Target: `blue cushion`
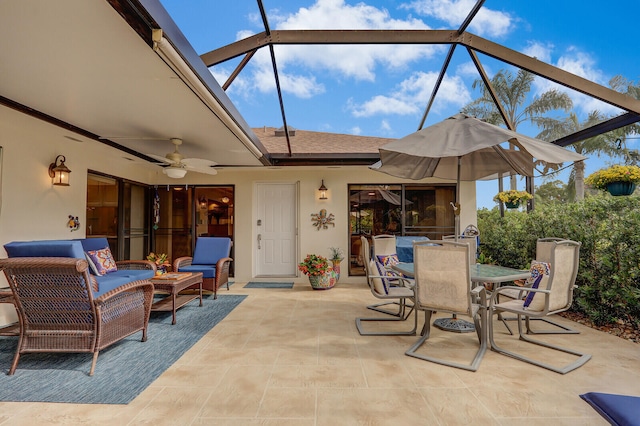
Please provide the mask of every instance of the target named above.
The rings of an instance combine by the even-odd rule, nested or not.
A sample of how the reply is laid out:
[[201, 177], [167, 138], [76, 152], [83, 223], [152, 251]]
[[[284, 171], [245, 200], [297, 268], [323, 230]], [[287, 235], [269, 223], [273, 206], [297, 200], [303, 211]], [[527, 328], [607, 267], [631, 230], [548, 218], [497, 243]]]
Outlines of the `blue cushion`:
[[81, 243], [77, 240], [41, 240], [37, 241], [13, 242], [3, 245], [6, 250], [9, 258], [18, 257], [64, 257], [85, 259], [84, 251]]
[[80, 241], [85, 252], [90, 251], [100, 250], [109, 247], [108, 239], [101, 237], [98, 238], [89, 238], [77, 240]]
[[198, 237], [193, 257], [192, 264], [207, 265], [215, 265], [220, 258], [229, 257], [231, 246], [231, 242], [230, 238], [224, 237]]
[[103, 276], [108, 276], [127, 277], [131, 281], [146, 279], [152, 279], [155, 275], [154, 270], [134, 269], [129, 270], [125, 269], [120, 269], [113, 272], [108, 273]]
[[102, 276], [95, 276], [99, 286], [98, 291], [94, 293], [94, 297], [97, 297], [122, 285], [127, 284], [133, 281], [153, 278], [154, 274], [153, 270], [128, 270], [123, 269], [108, 273]]
[[215, 278], [216, 270], [216, 266], [212, 265], [192, 265], [188, 266], [180, 267], [178, 272], [203, 272], [203, 278]]
[[612, 425], [628, 426], [637, 425], [640, 418], [640, 397], [591, 392], [579, 396], [588, 403], [603, 417]]

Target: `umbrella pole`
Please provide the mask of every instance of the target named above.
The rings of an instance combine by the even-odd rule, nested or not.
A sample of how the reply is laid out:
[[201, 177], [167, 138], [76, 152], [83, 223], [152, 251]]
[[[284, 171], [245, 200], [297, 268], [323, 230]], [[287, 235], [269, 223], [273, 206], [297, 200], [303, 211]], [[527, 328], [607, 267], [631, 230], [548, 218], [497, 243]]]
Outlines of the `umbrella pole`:
[[[449, 318], [440, 318], [435, 320], [433, 325], [443, 330], [448, 331], [462, 333], [472, 332], [475, 331], [475, 325], [467, 321], [460, 319], [458, 319], [456, 314], [454, 314]], [[457, 170], [456, 193], [456, 201], [454, 206], [453, 204], [454, 214], [454, 226], [455, 232], [454, 241], [458, 243], [460, 232], [460, 192], [461, 170], [461, 156], [457, 156]]]
[[461, 161], [461, 156], [457, 156], [457, 170], [456, 193], [456, 200], [454, 210], [454, 221], [455, 237], [454, 241], [458, 242], [460, 231], [460, 195]]

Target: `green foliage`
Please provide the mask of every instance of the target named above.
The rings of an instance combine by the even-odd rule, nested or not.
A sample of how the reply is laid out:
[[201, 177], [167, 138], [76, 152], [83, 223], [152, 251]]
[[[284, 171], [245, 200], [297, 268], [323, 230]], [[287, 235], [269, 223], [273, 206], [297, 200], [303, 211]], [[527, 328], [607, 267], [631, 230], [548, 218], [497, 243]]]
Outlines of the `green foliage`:
[[552, 181], [548, 181], [536, 187], [535, 194], [535, 201], [536, 205], [551, 203], [564, 203], [569, 201], [568, 185], [559, 180], [554, 180]]
[[478, 211], [478, 225], [480, 232], [482, 255], [494, 258], [497, 264], [524, 269], [535, 256], [535, 243], [538, 238], [549, 237], [560, 237], [582, 242], [580, 260], [573, 309], [584, 313], [597, 324], [611, 323], [619, 319], [633, 322], [636, 326], [640, 326], [640, 230], [640, 197], [590, 197], [578, 203], [564, 204], [551, 204], [539, 206], [532, 213], [518, 212], [507, 212], [502, 219], [496, 209], [489, 211], [485, 209]]

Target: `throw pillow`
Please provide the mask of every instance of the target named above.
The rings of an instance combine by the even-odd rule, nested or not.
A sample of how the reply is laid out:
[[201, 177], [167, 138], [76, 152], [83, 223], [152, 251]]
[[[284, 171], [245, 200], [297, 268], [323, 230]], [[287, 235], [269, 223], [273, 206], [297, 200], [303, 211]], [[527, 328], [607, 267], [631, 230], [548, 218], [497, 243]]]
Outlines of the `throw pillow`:
[[89, 266], [90, 270], [94, 275], [98, 276], [102, 276], [103, 274], [99, 271], [97, 267], [93, 261], [91, 257], [88, 253], [85, 253], [85, 256]]
[[97, 269], [101, 275], [105, 274], [105, 273], [117, 271], [117, 266], [114, 259], [112, 255], [109, 247], [98, 250], [91, 250], [87, 252]]
[[386, 268], [383, 264], [379, 262], [375, 262], [377, 270], [379, 276], [384, 277], [390, 277], [388, 278], [381, 278], [386, 293], [387, 295], [389, 291], [389, 287], [396, 286], [400, 285], [400, 282], [398, 278], [400, 275]]
[[398, 255], [395, 252], [394, 254], [382, 255], [378, 255], [376, 256], [379, 263], [386, 267], [391, 267], [389, 266], [395, 265], [399, 263]]
[[[530, 270], [531, 276], [527, 280], [526, 286], [530, 286], [531, 288], [542, 289], [548, 289], [548, 282], [550, 274], [550, 264], [546, 262], [542, 262], [534, 260], [533, 259]], [[533, 292], [529, 292], [524, 301], [523, 306], [526, 309], [541, 311], [544, 309], [545, 295], [540, 293]]]

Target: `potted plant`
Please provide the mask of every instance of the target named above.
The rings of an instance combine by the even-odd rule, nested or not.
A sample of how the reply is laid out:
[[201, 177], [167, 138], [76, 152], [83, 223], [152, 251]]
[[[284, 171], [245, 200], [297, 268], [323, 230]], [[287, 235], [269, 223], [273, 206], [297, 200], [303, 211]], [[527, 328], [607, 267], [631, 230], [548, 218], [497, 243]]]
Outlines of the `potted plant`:
[[337, 281], [334, 270], [329, 264], [328, 259], [322, 256], [313, 254], [308, 254], [304, 260], [298, 265], [298, 269], [308, 276], [311, 285], [313, 289], [328, 289], [333, 287]]
[[167, 272], [167, 267], [171, 265], [168, 260], [167, 254], [163, 253], [156, 253], [152, 252], [147, 256], [147, 260], [155, 263], [157, 269], [156, 274], [160, 275]]
[[494, 201], [498, 203], [504, 203], [506, 207], [511, 209], [519, 207], [521, 203], [533, 198], [533, 196], [526, 191], [512, 190], [508, 190], [500, 192], [494, 197]]
[[601, 169], [589, 175], [585, 180], [586, 184], [596, 189], [602, 190], [606, 190], [612, 195], [616, 196], [625, 195], [629, 195], [633, 193], [638, 182], [640, 182], [640, 167], [631, 165], [615, 165], [604, 169]]
[[339, 279], [340, 275], [340, 264], [344, 257], [341, 249], [336, 247], [330, 247], [330, 249], [331, 255], [329, 259], [332, 263], [332, 268], [336, 275], [336, 283]]

